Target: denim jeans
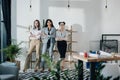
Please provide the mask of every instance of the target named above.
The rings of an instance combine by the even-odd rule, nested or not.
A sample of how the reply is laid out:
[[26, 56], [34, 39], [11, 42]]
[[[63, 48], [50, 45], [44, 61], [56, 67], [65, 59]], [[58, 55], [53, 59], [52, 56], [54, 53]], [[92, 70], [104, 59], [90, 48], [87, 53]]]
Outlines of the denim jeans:
[[[52, 42], [50, 42], [50, 46], [47, 50], [47, 43], [43, 43], [42, 48], [42, 54], [45, 54], [48, 50], [49, 58], [50, 56], [52, 62], [53, 57], [53, 53], [54, 43]], [[45, 62], [45, 61], [43, 57], [41, 57], [41, 67], [44, 68]]]

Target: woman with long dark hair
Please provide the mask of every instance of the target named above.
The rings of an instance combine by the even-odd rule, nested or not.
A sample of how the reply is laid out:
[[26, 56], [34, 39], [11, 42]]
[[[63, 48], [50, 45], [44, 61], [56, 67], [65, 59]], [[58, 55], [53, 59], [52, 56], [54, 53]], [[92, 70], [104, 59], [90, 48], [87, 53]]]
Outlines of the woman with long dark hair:
[[63, 71], [64, 67], [64, 62], [66, 53], [67, 45], [67, 33], [65, 29], [65, 22], [59, 22], [58, 25], [59, 23], [59, 28], [57, 32], [56, 31], [56, 35], [57, 47], [60, 55], [61, 61], [61, 68]]
[[30, 37], [29, 35], [30, 41], [30, 46], [27, 57], [25, 63], [25, 65], [23, 71], [24, 73], [27, 69], [29, 64], [30, 64], [30, 60], [32, 53], [32, 52], [34, 49], [35, 47], [36, 49], [36, 61], [34, 71], [36, 72], [38, 70], [39, 64], [40, 50], [40, 41], [41, 31], [40, 24], [39, 20], [35, 20], [34, 22], [34, 26], [32, 30], [30, 32]]
[[[47, 19], [44, 27], [42, 30], [42, 37], [41, 37], [43, 45], [42, 48], [42, 54], [45, 54], [47, 51], [48, 50], [49, 55], [51, 58], [52, 61], [53, 53], [53, 48], [55, 43], [56, 31], [56, 30], [51, 19]], [[41, 58], [42, 65], [41, 63], [42, 67], [41, 73], [42, 72], [44, 72], [44, 62], [45, 64], [44, 58]], [[50, 67], [49, 70], [50, 72]]]

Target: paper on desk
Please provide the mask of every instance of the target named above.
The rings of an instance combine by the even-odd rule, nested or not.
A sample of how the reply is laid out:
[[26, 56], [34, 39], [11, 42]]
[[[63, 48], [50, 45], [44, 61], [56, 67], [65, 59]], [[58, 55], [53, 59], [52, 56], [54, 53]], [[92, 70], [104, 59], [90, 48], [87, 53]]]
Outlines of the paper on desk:
[[112, 55], [109, 53], [102, 51], [100, 51], [100, 55], [105, 56], [111, 57]]
[[97, 54], [89, 53], [89, 56], [92, 57], [98, 58], [100, 56]]
[[[88, 56], [98, 58], [107, 57], [111, 57], [113, 56], [109, 53], [102, 51], [100, 51], [100, 55], [91, 53], [88, 53]], [[79, 55], [84, 56], [84, 52], [79, 52]]]
[[120, 54], [115, 54], [116, 57], [120, 57]]
[[91, 57], [102, 58], [111, 57], [113, 56], [109, 53], [102, 51], [100, 51], [100, 55], [96, 54], [89, 53], [91, 54], [88, 55]]
[[78, 52], [80, 53], [78, 54], [83, 56], [84, 54], [84, 52]]
[[[98, 55], [97, 54], [89, 53], [88, 52], [88, 56], [93, 57], [99, 58], [98, 57]], [[84, 52], [79, 52], [79, 55], [84, 56]]]

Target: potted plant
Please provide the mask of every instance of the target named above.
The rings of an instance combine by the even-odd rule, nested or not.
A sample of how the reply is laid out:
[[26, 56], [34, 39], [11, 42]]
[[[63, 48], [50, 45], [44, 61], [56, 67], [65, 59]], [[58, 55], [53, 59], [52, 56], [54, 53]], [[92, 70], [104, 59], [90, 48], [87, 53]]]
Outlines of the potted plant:
[[17, 55], [18, 56], [20, 53], [21, 48], [18, 46], [23, 42], [21, 42], [18, 44], [17, 44], [13, 42], [10, 44], [10, 45], [3, 49], [3, 51], [6, 55], [6, 57], [11, 61], [9, 62], [14, 62]]
[[47, 76], [45, 75], [41, 77], [37, 77], [33, 75], [34, 76], [30, 79], [28, 80], [72, 80], [69, 74], [69, 70], [62, 71], [60, 68], [60, 66], [61, 60], [57, 61], [51, 61], [51, 59], [47, 54], [44, 54], [40, 56], [43, 57], [45, 60], [47, 64], [47, 65], [51, 70], [49, 74]]

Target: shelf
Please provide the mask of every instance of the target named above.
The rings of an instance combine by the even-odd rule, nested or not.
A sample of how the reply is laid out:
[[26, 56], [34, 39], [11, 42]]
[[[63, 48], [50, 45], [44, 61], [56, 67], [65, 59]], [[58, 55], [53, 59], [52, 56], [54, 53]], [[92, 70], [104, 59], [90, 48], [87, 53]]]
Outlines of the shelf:
[[[72, 34], [77, 32], [79, 31], [75, 31], [72, 29], [72, 25], [70, 30], [68, 29], [66, 29], [66, 30], [68, 34], [68, 38], [67, 42], [68, 46], [66, 53], [67, 55], [65, 59], [66, 64], [67, 62], [71, 64], [71, 63], [75, 63], [78, 62], [72, 59], [72, 54], [77, 53], [77, 51], [73, 51], [72, 48], [72, 43], [77, 43], [77, 41], [74, 41], [72, 38], [73, 35]], [[55, 50], [53, 50], [53, 53], [55, 54], [52, 54], [56, 56], [57, 54], [57, 58], [59, 53], [57, 49], [57, 45], [55, 43]], [[33, 62], [34, 64], [36, 61], [33, 57], [30, 61], [31, 65], [31, 68], [33, 64], [34, 66]], [[35, 51], [36, 50], [32, 51], [35, 52]], [[70, 60], [69, 58], [70, 56]], [[68, 57], [67, 58], [67, 56], [68, 56]], [[59, 58], [58, 57], [58, 59], [59, 59]]]
[[72, 60], [65, 60], [65, 62], [76, 63], [76, 61]]
[[[76, 63], [76, 61], [72, 60], [65, 60], [65, 62]], [[33, 60], [29, 62], [34, 63], [37, 61]]]
[[[76, 32], [78, 31], [74, 31], [66, 29], [66, 31], [71, 32]], [[58, 29], [57, 30], [58, 32]]]
[[66, 31], [71, 32], [76, 32], [78, 31], [74, 31], [66, 29]]
[[77, 43], [77, 41], [66, 41], [68, 42]]
[[30, 62], [35, 63], [36, 61], [35, 60], [31, 60]]
[[[68, 52], [77, 53], [77, 51], [65, 51]], [[53, 52], [58, 52], [58, 50], [53, 50]]]

